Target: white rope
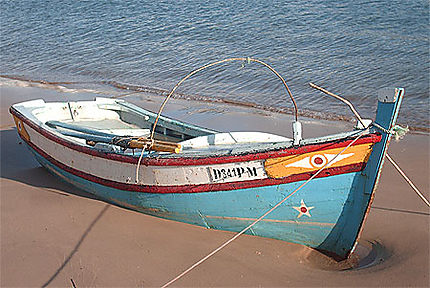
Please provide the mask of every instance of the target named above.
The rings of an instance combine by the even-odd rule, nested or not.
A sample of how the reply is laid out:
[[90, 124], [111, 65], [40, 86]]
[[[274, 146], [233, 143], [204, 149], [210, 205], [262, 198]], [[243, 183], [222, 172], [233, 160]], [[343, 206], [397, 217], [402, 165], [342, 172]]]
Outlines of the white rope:
[[394, 131], [390, 130], [389, 130], [374, 122], [372, 122], [372, 124], [370, 125], [372, 125], [378, 129], [388, 134], [394, 135], [395, 134]]
[[139, 176], [140, 164], [142, 160], [145, 149], [145, 147], [143, 147], [140, 155], [138, 161], [136, 169], [135, 177], [135, 181], [137, 185], [139, 182]]
[[141, 163], [145, 150], [145, 149], [150, 148], [153, 144], [154, 141], [152, 139], [151, 142], [143, 147], [139, 158], [138, 161], [136, 169], [136, 175], [135, 180], [137, 185], [139, 182], [139, 172]]
[[238, 233], [233, 237], [214, 250], [206, 256], [194, 264], [177, 276], [162, 286], [161, 288], [165, 288], [178, 280], [199, 265], [218, 252], [236, 239], [259, 222], [287, 200], [288, 199], [295, 194], [308, 183], [312, 180], [318, 175], [328, 166], [340, 155], [347, 149], [357, 141], [364, 133], [369, 131], [369, 129], [361, 131], [359, 135], [349, 144], [332, 159], [328, 162], [313, 175], [306, 181], [297, 188], [273, 207], [261, 216], [248, 226]]
[[426, 204], [429, 208], [430, 207], [430, 203], [429, 202], [425, 197], [412, 182], [406, 175], [392, 158], [387, 154], [386, 153], [386, 157], [396, 169], [403, 177], [405, 180], [412, 188], [418, 195]]

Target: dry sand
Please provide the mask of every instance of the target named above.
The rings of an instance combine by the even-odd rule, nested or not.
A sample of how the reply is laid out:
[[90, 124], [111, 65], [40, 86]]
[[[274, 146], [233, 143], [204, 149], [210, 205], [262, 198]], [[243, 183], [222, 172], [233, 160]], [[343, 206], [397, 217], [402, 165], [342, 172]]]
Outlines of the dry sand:
[[[46, 100], [89, 99], [95, 95], [63, 93], [53, 90], [2, 86], [0, 90], [1, 96], [0, 114], [1, 126], [1, 286], [72, 286], [71, 278], [77, 287], [95, 286], [150, 287], [161, 286], [235, 234], [228, 232], [211, 230], [186, 224], [156, 218], [107, 204], [55, 178], [39, 165], [18, 138], [7, 108], [14, 102], [42, 97]], [[383, 169], [382, 179], [360, 241], [360, 251], [370, 251], [376, 255], [368, 258], [379, 264], [365, 268], [347, 271], [337, 271], [329, 259], [305, 247], [280, 241], [244, 235], [173, 285], [176, 286], [222, 286], [226, 287], [277, 286], [305, 287], [314, 286], [429, 286], [429, 210], [387, 161]], [[254, 110], [203, 103], [174, 101], [166, 107], [168, 115], [222, 130], [263, 130], [290, 135], [289, 115], [278, 115]], [[397, 143], [392, 141], [389, 152], [425, 195], [429, 198], [429, 135], [408, 134], [405, 139]], [[346, 123], [306, 120], [304, 137], [338, 131], [351, 124]], [[156, 109], [160, 98], [131, 98], [140, 105]]]

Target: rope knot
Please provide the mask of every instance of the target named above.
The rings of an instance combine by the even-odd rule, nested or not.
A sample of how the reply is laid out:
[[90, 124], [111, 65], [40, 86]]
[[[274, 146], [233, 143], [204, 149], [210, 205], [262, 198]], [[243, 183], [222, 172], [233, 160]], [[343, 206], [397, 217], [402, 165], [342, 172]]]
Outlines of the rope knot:
[[400, 141], [409, 131], [409, 130], [408, 126], [404, 127], [399, 126], [401, 125], [396, 125], [391, 129], [391, 133], [394, 135], [395, 141]]
[[151, 149], [154, 144], [154, 139], [152, 138], [150, 138], [148, 142], [147, 142], [145, 146], [145, 150], [151, 150]]
[[401, 125], [396, 125], [389, 130], [388, 130], [385, 128], [374, 122], [375, 123], [372, 123], [373, 126], [385, 133], [393, 135], [395, 139], [395, 141], [399, 141], [399, 140], [403, 139], [403, 138], [409, 130], [408, 126], [404, 127], [399, 126]]
[[246, 60], [243, 61], [241, 67], [241, 69], [245, 68], [246, 63], [247, 64], [251, 64], [251, 57], [246, 57]]

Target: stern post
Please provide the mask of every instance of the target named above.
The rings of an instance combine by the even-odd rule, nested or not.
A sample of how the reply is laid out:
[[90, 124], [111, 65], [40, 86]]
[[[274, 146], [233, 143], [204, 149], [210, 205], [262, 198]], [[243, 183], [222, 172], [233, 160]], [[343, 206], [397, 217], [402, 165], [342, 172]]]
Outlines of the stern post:
[[383, 88], [378, 91], [378, 104], [376, 116], [374, 123], [386, 130], [384, 131], [375, 127], [374, 129], [382, 134], [380, 142], [375, 144], [374, 148], [363, 173], [366, 178], [363, 197], [365, 198], [363, 204], [362, 220], [359, 224], [359, 228], [355, 238], [354, 244], [347, 256], [349, 258], [354, 252], [360, 238], [365, 222], [370, 210], [381, 175], [385, 157], [387, 153], [392, 134], [386, 132], [390, 132], [396, 123], [404, 94], [404, 88]]

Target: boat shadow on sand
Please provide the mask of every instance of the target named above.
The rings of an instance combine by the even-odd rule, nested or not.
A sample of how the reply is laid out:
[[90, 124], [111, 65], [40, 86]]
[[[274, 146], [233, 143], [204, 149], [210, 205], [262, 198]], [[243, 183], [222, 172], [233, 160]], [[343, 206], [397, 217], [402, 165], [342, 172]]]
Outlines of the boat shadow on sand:
[[[38, 163], [22, 141], [21, 141], [15, 128], [8, 128], [10, 129], [0, 131], [1, 149], [1, 161], [0, 178], [7, 179], [26, 184], [30, 186], [42, 189], [45, 192], [58, 194], [62, 196], [68, 196], [73, 195], [98, 200], [102, 200], [63, 181], [51, 174]], [[63, 262], [49, 277], [42, 287], [48, 286], [68, 264], [72, 258], [79, 249], [81, 245], [97, 222], [101, 219], [110, 206], [108, 202], [91, 222], [88, 226]]]
[[49, 193], [55, 193], [64, 196], [69, 196], [69, 194], [92, 199], [101, 200], [95, 196], [60, 180], [45, 169], [36, 161], [24, 142], [19, 137], [16, 128], [8, 128], [10, 129], [0, 131], [1, 147], [1, 162], [0, 177], [4, 179], [8, 179], [42, 189]]

